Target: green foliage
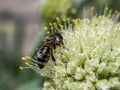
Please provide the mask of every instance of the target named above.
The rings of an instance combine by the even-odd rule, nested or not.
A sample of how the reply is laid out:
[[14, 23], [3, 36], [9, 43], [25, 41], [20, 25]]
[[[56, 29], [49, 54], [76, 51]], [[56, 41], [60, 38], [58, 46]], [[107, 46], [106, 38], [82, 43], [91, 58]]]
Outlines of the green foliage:
[[42, 15], [45, 22], [45, 23], [49, 24], [47, 23], [54, 22], [56, 19], [56, 17], [60, 17], [61, 18], [66, 17], [70, 17], [76, 13], [76, 11], [73, 7], [71, 0], [47, 0], [47, 1], [44, 7], [43, 6]]
[[14, 90], [42, 90], [42, 86], [38, 84], [39, 82], [39, 81], [35, 79], [36, 80], [30, 80], [27, 82], [22, 84], [18, 87], [16, 87], [18, 88]]

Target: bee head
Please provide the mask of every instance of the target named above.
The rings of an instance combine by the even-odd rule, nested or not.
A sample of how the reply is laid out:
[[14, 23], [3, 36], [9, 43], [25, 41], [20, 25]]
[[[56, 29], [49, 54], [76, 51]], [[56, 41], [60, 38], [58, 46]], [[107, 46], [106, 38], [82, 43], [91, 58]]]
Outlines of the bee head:
[[59, 45], [63, 45], [63, 38], [61, 34], [59, 33], [55, 33], [56, 39], [56, 44]]

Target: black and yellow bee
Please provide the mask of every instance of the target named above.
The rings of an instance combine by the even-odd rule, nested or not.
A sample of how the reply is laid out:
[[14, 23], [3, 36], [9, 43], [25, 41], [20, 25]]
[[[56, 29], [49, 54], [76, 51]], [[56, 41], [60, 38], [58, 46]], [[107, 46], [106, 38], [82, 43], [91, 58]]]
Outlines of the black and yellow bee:
[[63, 45], [63, 38], [61, 34], [59, 33], [56, 33], [52, 34], [46, 37], [45, 40], [39, 49], [37, 53], [37, 57], [38, 63], [39, 68], [42, 69], [46, 64], [50, 58], [51, 56], [51, 59], [55, 62], [56, 61], [54, 55], [53, 54], [53, 50], [55, 50], [57, 46], [59, 46]]

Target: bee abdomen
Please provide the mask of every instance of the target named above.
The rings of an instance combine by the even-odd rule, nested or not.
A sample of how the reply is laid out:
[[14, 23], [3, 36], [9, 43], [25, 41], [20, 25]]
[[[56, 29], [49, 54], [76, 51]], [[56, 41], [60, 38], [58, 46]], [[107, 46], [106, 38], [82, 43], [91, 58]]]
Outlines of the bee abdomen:
[[45, 66], [49, 59], [50, 55], [50, 47], [46, 47], [48, 46], [44, 47], [41, 47], [39, 52], [37, 54], [38, 65], [41, 70], [44, 66]]
[[38, 61], [38, 65], [41, 70], [44, 66], [45, 66], [43, 62]]

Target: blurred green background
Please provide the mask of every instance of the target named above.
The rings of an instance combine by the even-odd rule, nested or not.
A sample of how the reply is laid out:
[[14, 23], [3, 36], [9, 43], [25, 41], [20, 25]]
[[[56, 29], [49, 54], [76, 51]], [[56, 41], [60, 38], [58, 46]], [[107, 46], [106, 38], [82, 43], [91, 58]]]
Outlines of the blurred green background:
[[29, 55], [30, 53], [29, 51], [33, 48], [34, 48], [40, 45], [40, 40], [37, 36], [37, 34], [41, 32], [42, 33], [44, 32], [43, 29], [44, 26], [48, 26], [50, 22], [54, 22], [56, 21], [56, 17], [62, 17], [60, 18], [66, 17], [75, 18], [79, 17], [83, 17], [83, 9], [85, 9], [86, 17], [90, 17], [91, 16], [90, 11], [90, 9], [93, 5], [95, 8], [95, 12], [96, 12], [101, 15], [107, 5], [109, 7], [113, 10], [117, 10], [120, 11], [120, 0], [9, 0], [0, 0], [0, 90], [42, 90], [44, 79], [37, 74], [37, 73], [30, 69], [21, 70], [20, 71], [19, 66], [23, 65], [23, 63], [21, 59], [22, 56]]

